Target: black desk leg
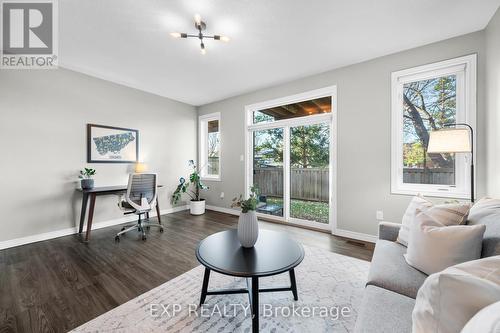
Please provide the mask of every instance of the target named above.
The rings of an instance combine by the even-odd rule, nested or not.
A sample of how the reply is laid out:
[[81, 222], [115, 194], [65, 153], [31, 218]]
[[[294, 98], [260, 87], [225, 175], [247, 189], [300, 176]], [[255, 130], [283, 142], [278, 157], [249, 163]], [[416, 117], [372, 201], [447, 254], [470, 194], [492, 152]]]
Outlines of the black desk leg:
[[209, 280], [210, 273], [210, 269], [209, 268], [205, 268], [204, 276], [203, 281], [201, 294], [200, 301], [200, 306], [204, 303], [207, 295]]
[[252, 278], [251, 285], [252, 283], [251, 292], [251, 300], [250, 304], [252, 309], [252, 332], [254, 333], [259, 332], [259, 288], [258, 277], [252, 277], [251, 280]]
[[86, 212], [88, 203], [88, 195], [87, 193], [83, 193], [82, 201], [82, 205], [80, 218], [79, 231], [80, 235], [83, 231], [83, 227], [85, 219]]
[[298, 296], [296, 280], [295, 275], [294, 269], [291, 269], [289, 272], [291, 284], [291, 287], [293, 295], [295, 301], [298, 301]]
[[85, 242], [88, 242], [89, 240], [92, 227], [93, 218], [94, 214], [95, 203], [96, 199], [96, 195], [97, 194], [93, 193], [91, 194], [90, 195], [90, 201], [89, 214], [87, 224], [87, 229], [85, 238]]

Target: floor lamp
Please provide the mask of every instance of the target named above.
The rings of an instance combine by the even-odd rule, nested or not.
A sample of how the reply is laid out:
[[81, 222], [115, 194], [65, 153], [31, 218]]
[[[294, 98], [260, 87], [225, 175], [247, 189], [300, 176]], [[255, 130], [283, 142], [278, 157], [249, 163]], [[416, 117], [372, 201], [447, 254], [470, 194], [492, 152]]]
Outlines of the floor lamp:
[[444, 124], [446, 128], [430, 132], [428, 148], [426, 153], [471, 153], [470, 175], [471, 185], [470, 189], [471, 193], [471, 202], [473, 203], [475, 199], [474, 196], [474, 155], [473, 134], [473, 130], [471, 126], [465, 123]]

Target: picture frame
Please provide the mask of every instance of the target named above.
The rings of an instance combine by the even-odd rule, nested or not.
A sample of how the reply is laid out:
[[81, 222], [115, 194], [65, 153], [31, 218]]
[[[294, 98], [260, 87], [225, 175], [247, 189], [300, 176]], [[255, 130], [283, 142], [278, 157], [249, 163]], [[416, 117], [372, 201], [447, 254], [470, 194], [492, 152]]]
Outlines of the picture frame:
[[139, 130], [133, 129], [93, 124], [87, 124], [87, 163], [137, 163], [139, 160]]

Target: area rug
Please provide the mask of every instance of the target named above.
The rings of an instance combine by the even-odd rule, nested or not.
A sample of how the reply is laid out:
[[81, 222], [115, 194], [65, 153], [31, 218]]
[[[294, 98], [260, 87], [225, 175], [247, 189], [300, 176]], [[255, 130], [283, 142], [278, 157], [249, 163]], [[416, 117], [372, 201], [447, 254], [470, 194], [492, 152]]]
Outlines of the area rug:
[[[305, 257], [303, 262], [295, 269], [299, 296], [299, 301], [293, 301], [293, 294], [289, 292], [260, 293], [260, 332], [351, 332], [354, 326], [368, 272], [369, 262], [360, 260], [312, 247], [305, 247]], [[251, 316], [247, 296], [243, 294], [208, 296], [205, 305], [201, 308], [196, 308], [199, 300], [204, 269], [201, 265], [98, 317], [75, 329], [74, 332], [251, 332]], [[231, 277], [211, 272], [209, 290], [247, 287], [244, 279]], [[289, 286], [289, 274], [283, 274], [275, 276], [259, 279], [261, 288]]]

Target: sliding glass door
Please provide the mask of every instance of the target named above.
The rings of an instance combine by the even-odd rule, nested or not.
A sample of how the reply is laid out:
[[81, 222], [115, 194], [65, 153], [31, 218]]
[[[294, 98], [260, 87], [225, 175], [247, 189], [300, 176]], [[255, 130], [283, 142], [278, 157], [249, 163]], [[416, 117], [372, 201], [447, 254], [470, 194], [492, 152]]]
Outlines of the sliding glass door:
[[296, 219], [321, 223], [324, 224], [329, 224], [330, 172], [330, 126], [326, 123], [298, 126], [290, 128], [290, 209], [290, 217]]
[[283, 138], [284, 128], [274, 128], [272, 129], [262, 130], [253, 132], [253, 185], [259, 189], [259, 200], [257, 212], [264, 214], [283, 217], [284, 216], [283, 195], [284, 191], [283, 180]]
[[316, 98], [307, 99], [292, 103], [276, 105], [272, 100], [271, 107], [251, 106], [248, 110], [247, 140], [248, 144], [247, 183], [248, 187], [255, 185], [260, 191], [257, 213], [270, 219], [330, 230], [334, 221], [334, 198], [336, 194], [334, 184], [335, 158], [335, 138], [333, 108], [333, 93]]

